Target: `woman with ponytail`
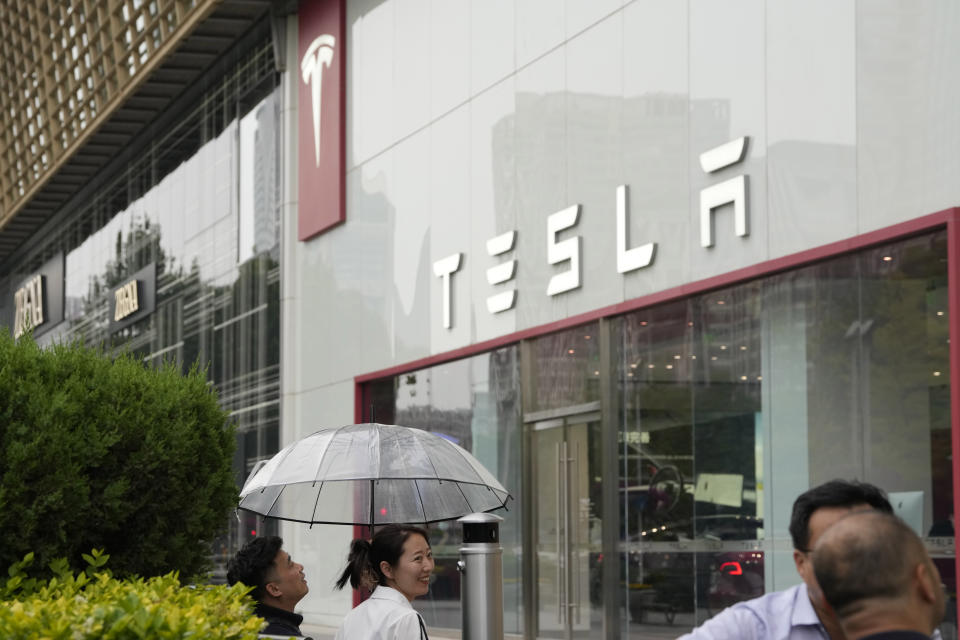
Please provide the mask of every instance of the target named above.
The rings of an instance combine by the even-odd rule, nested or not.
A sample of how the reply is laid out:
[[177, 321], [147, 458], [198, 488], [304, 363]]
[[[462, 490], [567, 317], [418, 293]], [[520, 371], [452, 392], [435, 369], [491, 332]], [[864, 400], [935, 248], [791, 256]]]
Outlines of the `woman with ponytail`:
[[378, 530], [371, 541], [359, 539], [352, 541], [347, 561], [347, 565], [336, 583], [337, 589], [341, 589], [349, 582], [354, 589], [372, 590], [370, 597], [347, 614], [334, 640], [428, 640], [424, 623], [411, 604], [414, 598], [427, 594], [434, 563], [427, 535], [423, 528], [407, 525], [386, 525]]

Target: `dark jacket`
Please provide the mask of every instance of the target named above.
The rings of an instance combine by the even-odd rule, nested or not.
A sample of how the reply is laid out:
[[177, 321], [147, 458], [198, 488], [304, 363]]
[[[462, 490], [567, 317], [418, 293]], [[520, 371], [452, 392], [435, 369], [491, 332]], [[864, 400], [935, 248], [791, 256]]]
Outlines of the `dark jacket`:
[[258, 603], [254, 610], [254, 614], [262, 618], [268, 622], [268, 626], [260, 632], [261, 634], [294, 636], [303, 637], [299, 627], [303, 620], [303, 616], [262, 603]]

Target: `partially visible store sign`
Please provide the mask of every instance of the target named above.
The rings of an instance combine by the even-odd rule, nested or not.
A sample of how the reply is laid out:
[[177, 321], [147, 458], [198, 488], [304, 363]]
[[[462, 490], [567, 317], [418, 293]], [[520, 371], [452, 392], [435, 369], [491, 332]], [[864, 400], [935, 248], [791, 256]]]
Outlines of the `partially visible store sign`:
[[298, 161], [299, 169], [298, 238], [303, 242], [345, 221], [345, 19], [344, 0], [301, 0], [298, 11], [300, 76], [298, 105], [299, 137]]
[[112, 290], [110, 298], [111, 302], [111, 319], [110, 328], [111, 332], [119, 330], [147, 317], [155, 310], [156, 288], [156, 264], [151, 264], [132, 275], [118, 287]]
[[138, 293], [138, 280], [132, 280], [122, 286], [114, 292], [115, 299], [114, 306], [114, 321], [117, 322], [138, 311], [139, 310]]
[[[582, 238], [579, 234], [561, 239], [562, 232], [574, 229], [579, 222], [581, 205], [574, 204], [548, 216], [546, 221], [547, 259], [550, 265], [565, 267], [564, 271], [552, 275], [547, 285], [546, 292], [548, 296], [554, 296], [579, 288], [582, 282], [582, 272], [580, 260]], [[734, 233], [741, 237], [749, 236], [748, 179], [746, 175], [739, 175], [703, 189], [700, 195], [700, 242], [702, 247], [710, 248], [714, 246], [713, 212], [723, 205], [734, 204]], [[616, 224], [617, 270], [621, 275], [653, 264], [657, 243], [649, 242], [630, 248], [628, 240], [628, 185], [618, 185], [616, 189]], [[700, 154], [699, 161], [704, 172], [711, 174], [741, 162], [746, 154], [748, 137], [741, 137]], [[434, 274], [441, 279], [442, 323], [444, 328], [451, 329], [453, 325], [451, 302], [454, 277], [464, 262], [462, 254], [456, 253], [433, 263]], [[487, 268], [487, 281], [492, 286], [510, 283], [516, 275], [517, 259], [512, 259]], [[487, 309], [492, 315], [514, 308], [517, 297], [516, 289], [512, 288], [487, 297]], [[487, 240], [487, 252], [493, 258], [513, 251], [517, 232], [513, 230]]]
[[13, 334], [16, 339], [33, 328], [38, 327], [44, 323], [43, 304], [43, 276], [37, 274], [15, 292], [15, 314]]
[[14, 287], [12, 299], [0, 305], [5, 306], [12, 302], [13, 312], [11, 319], [9, 315], [9, 306], [1, 315], [6, 317], [14, 337], [18, 338], [30, 331], [37, 338], [51, 329], [63, 320], [63, 272], [63, 254], [58, 254], [40, 267], [37, 271], [13, 281], [18, 284]]

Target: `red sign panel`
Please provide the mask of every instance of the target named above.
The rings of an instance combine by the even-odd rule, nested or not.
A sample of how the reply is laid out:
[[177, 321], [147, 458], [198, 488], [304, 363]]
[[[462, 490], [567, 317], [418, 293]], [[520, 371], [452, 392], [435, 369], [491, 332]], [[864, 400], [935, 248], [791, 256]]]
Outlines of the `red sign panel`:
[[345, 17], [344, 0], [300, 0], [298, 13], [299, 27], [299, 152], [299, 209], [298, 236], [301, 242], [345, 221]]

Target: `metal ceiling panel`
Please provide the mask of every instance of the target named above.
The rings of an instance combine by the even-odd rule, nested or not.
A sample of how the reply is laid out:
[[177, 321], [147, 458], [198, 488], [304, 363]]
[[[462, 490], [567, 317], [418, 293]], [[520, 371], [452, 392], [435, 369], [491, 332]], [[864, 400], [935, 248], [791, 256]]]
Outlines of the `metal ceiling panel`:
[[[18, 147], [23, 155], [25, 143], [11, 134], [0, 140], [0, 155], [5, 159], [8, 170], [2, 183], [7, 198], [0, 199], [7, 211], [0, 209], [0, 265], [7, 263], [17, 250], [87, 185], [90, 180], [121, 155], [134, 139], [149, 133], [150, 126], [198, 80], [226, 56], [240, 56], [244, 37], [266, 20], [274, 3], [270, 0], [220, 0], [210, 12], [158, 60], [157, 64], [139, 84], [94, 130], [83, 133], [83, 142], [74, 149], [67, 145], [67, 156], [52, 174], [29, 188], [34, 190], [31, 196], [14, 202], [18, 192], [9, 177], [16, 172], [15, 163], [23, 167], [37, 167], [36, 152], [33, 162], [24, 162], [12, 153]], [[19, 41], [10, 26], [12, 19], [33, 20], [70, 20], [71, 16], [63, 15], [35, 17], [31, 0], [12, 0], [19, 15], [0, 22], [0, 30], [14, 42]], [[88, 9], [82, 20], [92, 28], [111, 17], [102, 7], [112, 7], [116, 0], [86, 0], [74, 5], [73, 12]], [[8, 57], [2, 63], [4, 73], [37, 74], [27, 71], [43, 52], [33, 50], [19, 62]], [[4, 128], [13, 131], [22, 131], [36, 121], [32, 102], [25, 107], [31, 114], [11, 119], [6, 112], [2, 113]], [[72, 57], [85, 55], [82, 47], [74, 48], [69, 43], [66, 47], [53, 45], [46, 55]], [[76, 128], [65, 121], [51, 123], [51, 135], [66, 134]], [[86, 84], [65, 78], [64, 84], [70, 91], [83, 90]], [[137, 42], [150, 43], [147, 35], [139, 34], [130, 46], [136, 51]], [[162, 14], [157, 20], [158, 30], [164, 26]], [[92, 107], [85, 117], [92, 118], [97, 115]], [[17, 46], [32, 47], [32, 43], [24, 42]], [[62, 106], [51, 116], [63, 113]], [[137, 17], [128, 15], [126, 19], [132, 21]]]

